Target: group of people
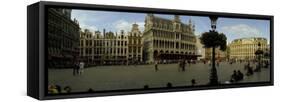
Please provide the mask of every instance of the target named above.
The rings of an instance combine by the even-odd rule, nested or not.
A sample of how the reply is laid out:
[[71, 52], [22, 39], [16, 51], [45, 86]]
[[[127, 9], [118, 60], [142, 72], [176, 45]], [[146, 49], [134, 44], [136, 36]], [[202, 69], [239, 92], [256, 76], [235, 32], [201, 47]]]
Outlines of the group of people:
[[[178, 61], [178, 71], [180, 71], [184, 72], [186, 69], [186, 68], [187, 63], [190, 67], [191, 65], [192, 64], [196, 64], [196, 62], [192, 60], [182, 60]], [[158, 64], [159, 64], [158, 61], [155, 61], [154, 66], [155, 72], [159, 71]]]
[[237, 82], [243, 80], [244, 76], [244, 75], [239, 69], [238, 71], [234, 70], [232, 75], [231, 76], [230, 82]]
[[62, 90], [62, 87], [58, 85], [49, 85], [48, 88], [48, 92], [49, 94], [53, 94], [66, 93], [70, 93], [71, 92], [71, 88], [69, 86], [65, 86]]
[[84, 71], [85, 63], [83, 62], [78, 62], [74, 65], [73, 70], [73, 74], [74, 76], [78, 75], [82, 75]]
[[[246, 76], [247, 75], [248, 76], [253, 75], [254, 72], [260, 72], [262, 67], [264, 68], [268, 68], [269, 65], [266, 66], [266, 64], [268, 64], [264, 62], [262, 63], [261, 64], [261, 65], [257, 63], [256, 66], [255, 70], [251, 65], [249, 61], [245, 66], [244, 68], [247, 72]], [[263, 66], [264, 64], [265, 66]]]

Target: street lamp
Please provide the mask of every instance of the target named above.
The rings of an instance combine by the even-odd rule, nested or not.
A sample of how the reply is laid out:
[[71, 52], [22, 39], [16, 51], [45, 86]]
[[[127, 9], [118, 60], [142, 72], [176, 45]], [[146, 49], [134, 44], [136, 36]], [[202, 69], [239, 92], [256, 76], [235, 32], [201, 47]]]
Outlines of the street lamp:
[[[212, 85], [217, 85], [219, 83], [218, 80], [217, 72], [215, 64], [215, 46], [213, 46], [212, 51], [212, 56], [213, 54], [212, 58], [213, 62], [212, 60], [212, 67], [210, 73], [210, 79], [208, 80], [210, 80], [209, 84]], [[216, 16], [209, 16], [209, 17], [211, 21], [211, 26], [212, 30], [209, 32], [216, 32], [216, 25], [218, 17]]]
[[210, 31], [216, 31], [216, 26], [218, 17], [216, 16], [209, 16], [209, 17], [211, 21], [211, 26], [212, 30]]

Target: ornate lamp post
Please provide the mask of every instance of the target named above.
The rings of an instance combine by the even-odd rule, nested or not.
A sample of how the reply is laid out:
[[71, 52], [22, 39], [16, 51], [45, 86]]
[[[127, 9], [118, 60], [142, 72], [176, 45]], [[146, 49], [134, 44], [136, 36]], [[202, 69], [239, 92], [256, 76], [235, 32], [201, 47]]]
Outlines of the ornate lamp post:
[[[209, 84], [211, 85], [215, 85], [219, 84], [218, 79], [217, 72], [215, 64], [216, 59], [215, 61], [215, 47], [216, 46], [212, 47], [212, 61], [213, 59], [212, 63], [212, 67], [210, 71], [210, 79], [208, 80], [210, 80]], [[209, 16], [209, 17], [211, 21], [211, 27], [213, 29], [209, 31], [211, 32], [216, 32], [216, 26], [218, 17], [214, 16]]]

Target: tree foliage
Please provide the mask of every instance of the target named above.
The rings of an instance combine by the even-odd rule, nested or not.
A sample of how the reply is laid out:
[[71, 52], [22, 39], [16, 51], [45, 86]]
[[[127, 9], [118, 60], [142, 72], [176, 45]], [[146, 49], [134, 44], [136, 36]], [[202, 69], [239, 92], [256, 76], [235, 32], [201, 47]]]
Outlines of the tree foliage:
[[228, 43], [226, 42], [227, 40], [226, 36], [222, 33], [214, 32], [215, 31], [211, 31], [209, 32], [204, 32], [200, 38], [201, 42], [204, 46], [205, 48], [220, 47], [220, 51], [221, 50], [225, 51], [227, 47], [226, 44]]

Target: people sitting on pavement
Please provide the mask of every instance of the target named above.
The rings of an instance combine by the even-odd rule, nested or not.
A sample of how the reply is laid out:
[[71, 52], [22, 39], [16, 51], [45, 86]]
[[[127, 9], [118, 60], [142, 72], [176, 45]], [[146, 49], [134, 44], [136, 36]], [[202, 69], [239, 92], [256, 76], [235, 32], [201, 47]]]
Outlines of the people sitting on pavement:
[[71, 88], [68, 86], [64, 87], [64, 89], [62, 91], [62, 93], [70, 93], [71, 92]]
[[236, 82], [238, 78], [238, 76], [236, 70], [234, 70], [232, 75], [231, 76], [230, 82]]
[[88, 92], [94, 92], [94, 91], [91, 87], [90, 89], [89, 87]]
[[194, 79], [192, 79], [191, 82], [192, 85], [190, 86], [195, 86], [196, 82], [196, 80]]
[[168, 82], [166, 86], [168, 87], [166, 88], [172, 88], [172, 83]]
[[51, 94], [58, 94], [59, 93], [55, 85], [49, 85], [48, 88], [48, 93]]
[[244, 75], [239, 69], [237, 72], [237, 81], [243, 80], [244, 76]]

